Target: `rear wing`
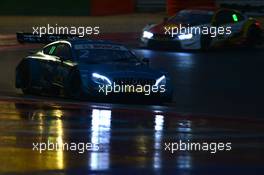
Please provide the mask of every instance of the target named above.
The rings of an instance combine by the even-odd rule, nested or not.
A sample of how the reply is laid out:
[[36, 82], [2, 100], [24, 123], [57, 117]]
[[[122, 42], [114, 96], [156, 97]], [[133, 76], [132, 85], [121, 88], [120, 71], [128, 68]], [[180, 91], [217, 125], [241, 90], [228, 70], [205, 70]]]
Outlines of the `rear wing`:
[[44, 44], [60, 40], [64, 40], [71, 39], [79, 38], [79, 35], [75, 35], [61, 34], [57, 34], [51, 35], [47, 34], [43, 35], [36, 35], [32, 33], [17, 32], [16, 34], [17, 40], [20, 43], [44, 43]]

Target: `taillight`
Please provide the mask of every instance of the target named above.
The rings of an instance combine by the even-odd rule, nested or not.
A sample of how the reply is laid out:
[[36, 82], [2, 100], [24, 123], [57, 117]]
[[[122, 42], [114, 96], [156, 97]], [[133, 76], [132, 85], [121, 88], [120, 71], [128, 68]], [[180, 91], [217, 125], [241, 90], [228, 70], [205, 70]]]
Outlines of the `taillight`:
[[259, 22], [255, 22], [255, 24], [257, 27], [261, 27], [261, 23]]

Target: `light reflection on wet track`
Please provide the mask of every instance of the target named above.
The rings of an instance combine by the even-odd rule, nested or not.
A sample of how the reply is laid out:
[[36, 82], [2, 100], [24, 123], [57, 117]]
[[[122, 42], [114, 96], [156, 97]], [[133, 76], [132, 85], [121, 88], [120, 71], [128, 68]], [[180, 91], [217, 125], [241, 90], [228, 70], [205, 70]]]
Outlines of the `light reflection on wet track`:
[[[147, 173], [184, 174], [225, 174], [231, 172], [242, 174], [251, 174], [256, 170], [264, 170], [262, 158], [264, 154], [264, 135], [263, 120], [246, 118], [223, 118], [219, 117], [211, 118], [201, 115], [181, 115], [164, 110], [157, 113], [151, 110], [134, 110], [129, 107], [125, 109], [99, 107], [93, 108], [69, 103], [51, 102], [44, 103], [34, 102], [12, 102], [2, 101], [0, 111], [0, 159], [1, 165], [0, 174], [95, 174], [111, 173], [116, 174], [124, 174], [128, 172], [136, 174]], [[180, 140], [200, 142], [232, 142], [234, 148], [229, 152], [219, 152], [215, 154], [204, 152], [179, 151], [172, 154], [165, 151], [164, 142], [176, 142]], [[56, 142], [60, 145], [65, 142], [70, 143], [90, 142], [99, 144], [100, 149], [86, 152], [82, 154], [72, 151], [59, 150], [55, 151], [45, 151], [41, 154], [33, 150], [32, 142]]]

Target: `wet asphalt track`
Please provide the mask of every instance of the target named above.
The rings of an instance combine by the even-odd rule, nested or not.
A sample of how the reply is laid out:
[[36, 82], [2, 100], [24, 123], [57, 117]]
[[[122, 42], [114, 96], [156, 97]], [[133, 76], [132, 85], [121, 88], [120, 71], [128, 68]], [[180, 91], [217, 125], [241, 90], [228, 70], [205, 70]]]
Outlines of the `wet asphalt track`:
[[[235, 49], [214, 51], [207, 53], [196, 53], [156, 51], [140, 49], [135, 51], [139, 54], [150, 59], [152, 67], [168, 70], [172, 77], [175, 90], [173, 103], [163, 107], [157, 106], [126, 105], [114, 104], [103, 104], [73, 101], [66, 99], [55, 99], [47, 97], [24, 96], [14, 88], [14, 70], [21, 57], [27, 55], [25, 48], [18, 50], [1, 51], [0, 78], [0, 122], [0, 174], [127, 174], [182, 174], [186, 175], [193, 174], [263, 174], [264, 170], [263, 162], [264, 148], [263, 92], [264, 58], [264, 49], [247, 50], [243, 49]], [[232, 142], [232, 151], [221, 151], [215, 154], [207, 152], [191, 152], [179, 151], [173, 154], [165, 151], [165, 142], [176, 142], [180, 140], [196, 142]], [[98, 142], [100, 146], [100, 151], [89, 151], [82, 154], [66, 151], [47, 151], [41, 154], [32, 151], [32, 142], [47, 142], [47, 140], [61, 142]]]

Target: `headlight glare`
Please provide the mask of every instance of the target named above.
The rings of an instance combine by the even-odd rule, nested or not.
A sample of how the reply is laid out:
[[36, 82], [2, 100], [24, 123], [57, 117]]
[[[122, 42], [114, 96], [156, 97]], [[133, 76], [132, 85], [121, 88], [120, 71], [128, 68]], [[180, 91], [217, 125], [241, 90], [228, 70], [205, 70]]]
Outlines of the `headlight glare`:
[[155, 86], [164, 85], [166, 85], [166, 76], [164, 75], [159, 78], [157, 79], [156, 80]]
[[108, 77], [107, 79], [107, 77], [97, 73], [93, 73], [92, 76], [93, 83], [94, 82], [98, 84], [109, 85], [113, 84], [112, 83]]
[[143, 34], [143, 38], [151, 39], [153, 37], [153, 33], [146, 31], [144, 31]]
[[191, 34], [184, 34], [178, 35], [178, 38], [181, 40], [187, 40], [192, 38], [193, 36], [193, 34], [189, 33]]

